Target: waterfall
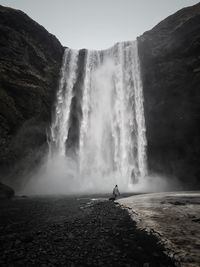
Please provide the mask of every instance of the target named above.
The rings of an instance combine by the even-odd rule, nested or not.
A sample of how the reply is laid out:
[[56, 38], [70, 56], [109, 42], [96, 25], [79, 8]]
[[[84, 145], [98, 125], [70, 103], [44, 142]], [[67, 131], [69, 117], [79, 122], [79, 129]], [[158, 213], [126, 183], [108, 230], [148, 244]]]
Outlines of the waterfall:
[[51, 140], [52, 140], [51, 144], [55, 143], [55, 147], [59, 154], [65, 155], [65, 143], [68, 135], [69, 127], [69, 121], [70, 109], [73, 92], [73, 87], [75, 83], [76, 79], [77, 64], [78, 56], [78, 51], [74, 51], [72, 50], [66, 49], [64, 54], [62, 67], [61, 70], [61, 76], [59, 84], [59, 88], [57, 94], [57, 100], [55, 112], [55, 117], [51, 129]]
[[[82, 189], [98, 191], [105, 190], [109, 190], [117, 183], [124, 191], [130, 185], [138, 182], [147, 175], [146, 154], [146, 142], [145, 125], [143, 105], [143, 91], [140, 73], [140, 64], [138, 54], [137, 41], [130, 42], [118, 43], [111, 48], [103, 51], [74, 50], [66, 48], [63, 58], [59, 87], [57, 92], [53, 122], [51, 126], [50, 149], [51, 156], [75, 161], [74, 167], [76, 171], [73, 178], [68, 178], [66, 174], [65, 179], [72, 179], [75, 184]], [[65, 161], [66, 168], [69, 168], [67, 161]]]

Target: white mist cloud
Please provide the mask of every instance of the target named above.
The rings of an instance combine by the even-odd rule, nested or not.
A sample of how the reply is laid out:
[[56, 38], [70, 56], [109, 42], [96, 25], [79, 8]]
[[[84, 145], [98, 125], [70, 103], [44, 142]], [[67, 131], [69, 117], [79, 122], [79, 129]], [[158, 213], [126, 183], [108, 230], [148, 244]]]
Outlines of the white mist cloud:
[[65, 157], [56, 155], [57, 156], [47, 157], [45, 162], [38, 171], [37, 173], [33, 174], [30, 180], [25, 187], [23, 191], [24, 194], [65, 194], [79, 191], [76, 189], [79, 188], [79, 182], [77, 179], [77, 165], [75, 161], [70, 158]]
[[139, 183], [135, 184], [130, 184], [129, 187], [129, 192], [138, 192], [136, 193], [145, 192], [160, 192], [173, 191], [180, 190], [182, 189], [180, 184], [178, 180], [174, 177], [169, 177], [165, 175], [157, 174], [151, 174], [153, 175], [148, 175], [140, 180]]
[[57, 157], [48, 158], [42, 167], [32, 176], [30, 180], [26, 185], [21, 194], [33, 195], [48, 194], [75, 194], [84, 193], [89, 194], [108, 193], [112, 193], [112, 190], [115, 184], [118, 184], [119, 190], [123, 193], [127, 192], [132, 193], [158, 192], [171, 191], [176, 191], [182, 189], [180, 184], [177, 179], [161, 175], [155, 175], [157, 174], [147, 176], [139, 180], [137, 184], [126, 183], [126, 179], [123, 180], [119, 173], [115, 172], [111, 173], [105, 173], [103, 174], [97, 170], [91, 173], [79, 174], [79, 168], [76, 161], [68, 157], [68, 158], [61, 156], [60, 157], [56, 156]]

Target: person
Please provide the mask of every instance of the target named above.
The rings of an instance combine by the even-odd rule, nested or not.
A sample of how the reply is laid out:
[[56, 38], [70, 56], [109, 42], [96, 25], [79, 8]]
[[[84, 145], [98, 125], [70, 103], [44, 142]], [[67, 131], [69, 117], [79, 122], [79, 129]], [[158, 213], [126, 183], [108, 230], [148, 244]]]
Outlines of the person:
[[113, 194], [114, 200], [120, 195], [120, 193], [117, 185], [116, 184], [113, 190]]

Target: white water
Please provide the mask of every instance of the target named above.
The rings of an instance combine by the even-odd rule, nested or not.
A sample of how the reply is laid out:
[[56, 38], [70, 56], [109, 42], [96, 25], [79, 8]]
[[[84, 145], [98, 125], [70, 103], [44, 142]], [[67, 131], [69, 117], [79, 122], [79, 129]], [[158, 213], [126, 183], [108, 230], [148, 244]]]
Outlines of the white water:
[[76, 76], [78, 56], [78, 51], [66, 49], [64, 54], [62, 67], [61, 70], [61, 76], [58, 89], [57, 96], [55, 115], [55, 117], [51, 127], [51, 143], [50, 148], [52, 148], [51, 144], [55, 143], [55, 147], [58, 153], [64, 156], [65, 154], [65, 142], [67, 138], [68, 134], [69, 126], [69, 122], [70, 108], [72, 97], [72, 91], [76, 80]]
[[110, 192], [116, 183], [122, 191], [126, 191], [131, 188], [132, 184], [141, 182], [147, 174], [146, 157], [146, 144], [145, 125], [143, 105], [143, 92], [137, 46], [136, 42], [117, 43], [115, 46], [107, 50], [101, 51], [87, 51], [84, 66], [84, 78], [81, 85], [82, 97], [81, 103], [82, 115], [79, 119], [79, 141], [75, 156], [68, 153], [66, 144], [68, 140], [69, 136], [71, 109], [72, 100], [76, 89], [76, 83], [78, 76], [78, 63], [79, 51], [66, 49], [64, 55], [54, 117], [51, 130], [50, 152], [47, 167], [47, 171], [53, 182], [55, 187], [59, 185], [63, 192], [88, 191], [99, 192], [106, 191]]

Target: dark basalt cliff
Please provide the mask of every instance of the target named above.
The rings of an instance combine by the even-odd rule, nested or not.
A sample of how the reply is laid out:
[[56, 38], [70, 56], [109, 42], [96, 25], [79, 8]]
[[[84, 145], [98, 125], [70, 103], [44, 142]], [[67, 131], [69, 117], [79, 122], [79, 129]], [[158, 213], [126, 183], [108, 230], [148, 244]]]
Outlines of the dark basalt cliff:
[[200, 4], [183, 9], [164, 20], [151, 30], [145, 33], [138, 39], [144, 90], [144, 100], [145, 114], [147, 130], [148, 148], [148, 161], [150, 171], [155, 172], [165, 173], [173, 177], [177, 177], [191, 188], [200, 184], [200, 85]]
[[46, 148], [46, 130], [50, 122], [52, 102], [54, 98], [64, 49], [56, 37], [50, 34], [41, 26], [27, 16], [27, 15], [20, 11], [0, 6], [0, 174], [0, 179], [4, 179], [9, 169], [11, 177], [21, 176], [24, 170], [34, 168]]

